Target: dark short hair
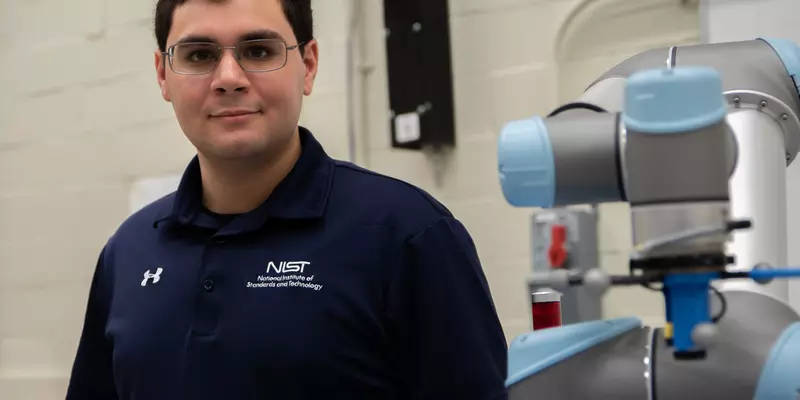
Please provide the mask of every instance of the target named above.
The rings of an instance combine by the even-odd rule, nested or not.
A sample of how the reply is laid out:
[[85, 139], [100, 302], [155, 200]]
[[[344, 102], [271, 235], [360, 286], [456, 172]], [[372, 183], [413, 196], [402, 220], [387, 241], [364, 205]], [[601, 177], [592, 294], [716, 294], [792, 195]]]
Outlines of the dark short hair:
[[[303, 43], [313, 39], [313, 18], [312, 13], [311, 0], [271, 0], [280, 2], [284, 13], [292, 28], [294, 34], [299, 42]], [[154, 17], [154, 31], [157, 43], [162, 52], [166, 50], [166, 42], [171, 28], [174, 12], [177, 7], [185, 3], [188, 0], [158, 0], [155, 10]], [[222, 3], [226, 0], [207, 0], [217, 3]], [[304, 45], [300, 47], [301, 53], [304, 49]]]

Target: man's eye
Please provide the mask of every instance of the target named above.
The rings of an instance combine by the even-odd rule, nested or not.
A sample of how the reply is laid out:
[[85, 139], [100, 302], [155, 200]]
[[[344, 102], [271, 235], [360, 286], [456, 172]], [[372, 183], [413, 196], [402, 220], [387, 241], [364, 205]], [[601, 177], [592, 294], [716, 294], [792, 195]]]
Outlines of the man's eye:
[[263, 47], [251, 47], [245, 50], [245, 56], [249, 58], [257, 59], [269, 57], [272, 53], [270, 49]]
[[201, 62], [215, 59], [214, 58], [213, 53], [209, 51], [201, 50], [191, 52], [187, 57], [187, 60], [194, 62]]

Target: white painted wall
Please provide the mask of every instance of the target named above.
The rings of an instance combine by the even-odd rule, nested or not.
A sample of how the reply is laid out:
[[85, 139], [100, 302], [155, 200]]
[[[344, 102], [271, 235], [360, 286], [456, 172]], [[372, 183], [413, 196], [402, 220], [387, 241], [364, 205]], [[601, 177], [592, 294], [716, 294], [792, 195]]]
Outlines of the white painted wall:
[[[789, 39], [800, 44], [800, 27], [797, 23], [797, 17], [800, 13], [800, 1], [792, 0], [763, 0], [755, 1], [733, 0], [703, 0], [701, 7], [703, 41], [711, 43], [753, 39], [760, 37], [777, 37]], [[786, 184], [788, 260], [789, 266], [800, 266], [800, 246], [796, 245], [800, 240], [800, 163], [795, 162], [787, 169]], [[796, 310], [800, 310], [800, 280], [790, 280], [789, 285], [790, 303]]]
[[[0, 229], [0, 399], [62, 399], [82, 320], [90, 278], [99, 249], [118, 224], [149, 195], [146, 183], [181, 172], [193, 150], [180, 132], [169, 105], [160, 100], [152, 64], [153, 39], [151, 31], [152, 0], [6, 1], [0, 1], [0, 86]], [[601, 70], [645, 47], [675, 42], [690, 43], [699, 40], [699, 19], [691, 6], [681, 8], [679, 0], [636, 0], [636, 7], [628, 0], [450, 0], [458, 149], [447, 161], [439, 183], [431, 160], [421, 154], [390, 149], [381, 0], [363, 0], [354, 19], [350, 0], [315, 0], [316, 29], [321, 48], [321, 69], [314, 95], [306, 100], [301, 122], [315, 132], [330, 154], [415, 183], [438, 197], [465, 223], [476, 241], [509, 339], [527, 330], [530, 322], [524, 279], [530, 265], [528, 220], [533, 210], [512, 209], [503, 201], [497, 180], [495, 147], [498, 133], [505, 121], [546, 113], [576, 95]], [[602, 265], [613, 271], [624, 266], [629, 230], [626, 206], [615, 204], [602, 207]], [[609, 316], [635, 314], [654, 321], [661, 317], [660, 298], [633, 289], [614, 293], [604, 303]], [[793, 24], [779, 13], [758, 23], [764, 29]], [[733, 16], [713, 11], [710, 32], [718, 31]], [[347, 47], [350, 32], [359, 33], [352, 48]], [[350, 145], [349, 132], [354, 132], [355, 148]], [[348, 50], [357, 57], [348, 63]]]

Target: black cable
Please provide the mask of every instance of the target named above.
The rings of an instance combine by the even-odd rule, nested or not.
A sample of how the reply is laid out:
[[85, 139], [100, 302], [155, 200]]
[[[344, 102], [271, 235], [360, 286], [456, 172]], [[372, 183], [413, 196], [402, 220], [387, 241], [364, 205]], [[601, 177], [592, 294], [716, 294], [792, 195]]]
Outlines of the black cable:
[[712, 317], [712, 323], [716, 323], [723, 317], [727, 310], [727, 305], [726, 300], [724, 296], [717, 288], [712, 285], [710, 288], [719, 299], [721, 304], [721, 309], [717, 316]]
[[642, 284], [643, 280], [641, 276], [627, 275], [629, 276], [610, 276], [612, 286], [613, 285], [635, 285]]
[[[648, 290], [662, 292], [664, 286], [663, 285], [664, 276], [661, 274], [647, 274], [640, 276], [641, 280], [640, 286]], [[657, 282], [661, 282], [663, 284], [660, 287], [652, 285]]]
[[547, 118], [552, 117], [557, 115], [563, 112], [574, 109], [586, 109], [600, 113], [606, 113], [606, 110], [596, 105], [590, 103], [580, 102], [571, 102], [573, 103], [568, 103], [559, 107], [548, 115]]
[[652, 286], [652, 282], [642, 282], [641, 285], [643, 287], [646, 289], [653, 291], [661, 292], [663, 288], [664, 287], [660, 288]]
[[741, 230], [748, 229], [752, 227], [752, 225], [751, 221], [747, 220], [737, 220], [733, 221], [728, 221], [726, 225], [727, 231]]

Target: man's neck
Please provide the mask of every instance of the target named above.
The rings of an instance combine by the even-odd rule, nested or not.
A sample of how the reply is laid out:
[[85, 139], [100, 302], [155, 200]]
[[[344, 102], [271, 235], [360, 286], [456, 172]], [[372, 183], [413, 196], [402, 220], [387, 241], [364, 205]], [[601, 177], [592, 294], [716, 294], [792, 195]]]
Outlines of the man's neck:
[[291, 171], [300, 155], [301, 149], [299, 135], [295, 135], [288, 145], [274, 157], [264, 157], [268, 160], [250, 161], [228, 161], [211, 160], [203, 156], [199, 157], [202, 178], [203, 196], [203, 203], [208, 210], [220, 214], [239, 214], [248, 212], [258, 207], [269, 197], [275, 188]]

